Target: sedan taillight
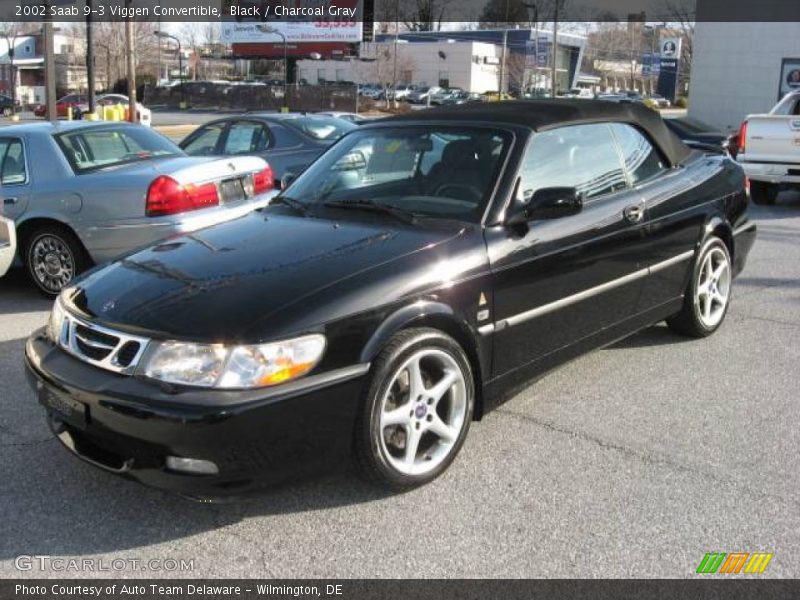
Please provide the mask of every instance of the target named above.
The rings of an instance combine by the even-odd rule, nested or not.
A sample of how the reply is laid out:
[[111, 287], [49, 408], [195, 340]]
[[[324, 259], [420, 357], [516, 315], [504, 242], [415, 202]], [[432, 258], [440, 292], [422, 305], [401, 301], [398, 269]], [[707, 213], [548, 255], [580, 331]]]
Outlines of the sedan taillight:
[[262, 171], [258, 172], [253, 175], [253, 188], [254, 194], [260, 194], [273, 189], [274, 187], [273, 173], [271, 168], [268, 164]]
[[737, 139], [736, 155], [741, 154], [745, 152], [748, 121], [743, 121], [740, 127]]
[[182, 185], [172, 178], [162, 175], [155, 179], [149, 187], [146, 202], [146, 216], [160, 216], [180, 213], [218, 205], [219, 199], [217, 188], [213, 182], [200, 185], [190, 184]]

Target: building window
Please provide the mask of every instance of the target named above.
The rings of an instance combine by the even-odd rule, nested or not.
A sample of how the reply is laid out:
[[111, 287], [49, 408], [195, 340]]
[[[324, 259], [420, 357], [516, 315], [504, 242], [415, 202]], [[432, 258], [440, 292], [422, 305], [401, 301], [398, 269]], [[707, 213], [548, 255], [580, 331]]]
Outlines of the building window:
[[336, 80], [337, 82], [345, 80], [345, 70], [343, 69], [336, 69]]
[[324, 82], [326, 77], [326, 70], [323, 68], [319, 68], [321, 69], [317, 69], [317, 79], [318, 83], [320, 82]]
[[449, 72], [445, 71], [440, 71], [438, 78], [438, 86], [446, 88], [450, 88]]

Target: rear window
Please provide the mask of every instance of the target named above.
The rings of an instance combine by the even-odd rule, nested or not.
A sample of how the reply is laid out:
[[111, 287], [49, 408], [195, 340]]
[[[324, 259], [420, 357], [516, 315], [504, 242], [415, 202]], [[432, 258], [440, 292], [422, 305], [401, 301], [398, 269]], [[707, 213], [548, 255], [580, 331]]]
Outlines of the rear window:
[[59, 146], [76, 173], [80, 173], [111, 166], [184, 154], [179, 148], [162, 136], [143, 127], [130, 126], [132, 127], [96, 128], [79, 129], [55, 136]]
[[300, 117], [292, 119], [287, 119], [284, 123], [300, 130], [307, 135], [315, 139], [320, 140], [334, 141], [353, 129], [358, 128], [355, 124], [339, 119], [330, 117], [310, 116], [308, 117]]

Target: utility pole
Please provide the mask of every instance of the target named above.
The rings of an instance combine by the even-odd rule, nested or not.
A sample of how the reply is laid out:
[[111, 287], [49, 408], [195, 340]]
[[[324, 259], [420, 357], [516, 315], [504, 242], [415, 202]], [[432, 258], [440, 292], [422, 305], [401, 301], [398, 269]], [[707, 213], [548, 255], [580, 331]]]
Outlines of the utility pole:
[[502, 54], [501, 56], [500, 75], [499, 90], [498, 99], [502, 101], [505, 84], [506, 68], [507, 40], [508, 26], [509, 0], [506, 0], [505, 7], [505, 13], [506, 23], [504, 21]]
[[[127, 71], [129, 106], [129, 119], [131, 123], [138, 123], [137, 112], [136, 84], [135, 69], [134, 40], [134, 19], [129, 17], [126, 21], [125, 35], [126, 43]], [[126, 0], [126, 7], [131, 11], [133, 0]]]
[[[396, 88], [397, 86], [397, 52], [399, 32], [399, 0], [395, 0], [395, 31], [393, 61], [393, 71], [392, 90], [393, 104], [394, 108], [397, 108]], [[388, 106], [388, 98], [387, 100], [387, 108]]]
[[86, 0], [87, 11], [86, 22], [86, 39], [87, 49], [86, 58], [87, 72], [88, 94], [88, 110], [90, 115], [96, 115], [96, 77], [92, 14], [92, 0]]
[[45, 54], [44, 60], [45, 76], [46, 113], [48, 121], [55, 123], [58, 118], [56, 104], [56, 75], [54, 45], [54, 31], [52, 17], [50, 14], [49, 2], [45, 2], [44, 32]]
[[532, 11], [533, 17], [534, 45], [533, 84], [534, 82], [534, 95], [537, 95], [538, 75], [537, 77], [538, 63], [538, 6], [534, 3], [524, 3], [525, 8]]
[[553, 39], [552, 42], [552, 62], [551, 85], [551, 97], [555, 99], [557, 86], [557, 75], [556, 71], [558, 48], [557, 34], [558, 30], [558, 25], [559, 7], [561, 0], [555, 0], [554, 9]]

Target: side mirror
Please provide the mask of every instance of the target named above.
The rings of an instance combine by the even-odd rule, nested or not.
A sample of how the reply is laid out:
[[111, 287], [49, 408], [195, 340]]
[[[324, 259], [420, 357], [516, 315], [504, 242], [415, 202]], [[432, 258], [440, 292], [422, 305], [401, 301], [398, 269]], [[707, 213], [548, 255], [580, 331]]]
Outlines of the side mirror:
[[359, 150], [354, 150], [343, 156], [336, 162], [332, 168], [332, 170], [339, 171], [346, 171], [359, 170], [367, 167], [365, 155]]
[[297, 178], [296, 174], [290, 172], [286, 172], [280, 179], [280, 190], [284, 190]]
[[528, 201], [517, 207], [515, 211], [509, 215], [507, 222], [510, 226], [538, 219], [554, 219], [577, 214], [582, 210], [583, 200], [582, 194], [574, 187], [551, 187], [536, 190]]

